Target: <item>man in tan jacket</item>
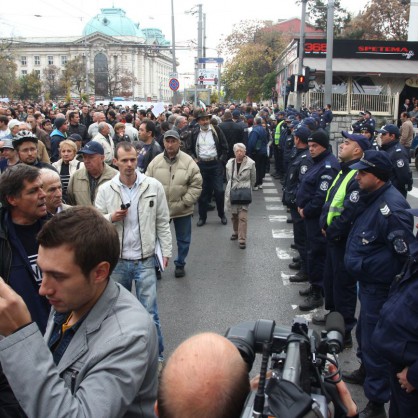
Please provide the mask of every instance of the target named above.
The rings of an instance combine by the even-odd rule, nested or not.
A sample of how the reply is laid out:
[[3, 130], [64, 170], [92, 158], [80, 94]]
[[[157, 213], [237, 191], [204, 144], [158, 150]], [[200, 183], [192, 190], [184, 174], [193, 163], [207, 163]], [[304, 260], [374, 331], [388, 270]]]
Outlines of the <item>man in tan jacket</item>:
[[408, 152], [408, 156], [410, 156], [409, 151], [410, 150], [414, 135], [414, 131], [412, 122], [410, 118], [408, 117], [408, 113], [406, 112], [402, 112], [400, 116], [400, 119], [402, 123], [400, 130], [400, 143], [406, 148]]
[[187, 154], [179, 149], [181, 144], [179, 133], [174, 130], [168, 130], [164, 136], [164, 145], [165, 151], [154, 158], [149, 165], [147, 169], [146, 175], [153, 177], [163, 184], [170, 213], [170, 217], [173, 221], [175, 229], [178, 251], [177, 257], [174, 261], [176, 266], [175, 271], [175, 278], [184, 277], [185, 273], [185, 260], [188, 254], [191, 240], [191, 220], [194, 209], [194, 205], [197, 201], [201, 193], [202, 187], [202, 178], [199, 168], [192, 158]]

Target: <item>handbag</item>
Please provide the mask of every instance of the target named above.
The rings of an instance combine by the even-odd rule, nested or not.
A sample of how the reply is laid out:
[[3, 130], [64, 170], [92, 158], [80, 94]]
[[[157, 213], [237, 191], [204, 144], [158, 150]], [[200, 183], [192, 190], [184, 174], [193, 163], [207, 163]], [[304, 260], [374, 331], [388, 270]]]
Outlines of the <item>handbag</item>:
[[235, 160], [234, 158], [233, 167], [231, 181], [230, 198], [231, 204], [238, 205], [246, 205], [251, 203], [252, 201], [252, 195], [251, 188], [248, 187], [240, 188], [233, 189], [233, 178], [235, 170]]

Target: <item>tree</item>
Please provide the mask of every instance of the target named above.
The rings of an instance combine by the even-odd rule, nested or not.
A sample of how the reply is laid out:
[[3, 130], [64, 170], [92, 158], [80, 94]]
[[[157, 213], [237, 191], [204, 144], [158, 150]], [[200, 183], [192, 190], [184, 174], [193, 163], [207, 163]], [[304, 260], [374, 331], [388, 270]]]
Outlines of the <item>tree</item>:
[[[86, 86], [86, 69], [85, 64], [81, 56], [77, 56], [66, 63], [65, 68], [62, 75], [62, 79], [66, 92], [76, 91], [81, 98]], [[94, 77], [93, 74], [89, 74], [89, 87], [93, 87], [93, 81]]]
[[12, 97], [18, 86], [17, 85], [16, 72], [17, 68], [10, 50], [12, 43], [11, 41], [3, 40], [0, 43], [0, 97]]
[[28, 99], [37, 100], [41, 94], [42, 88], [42, 83], [40, 79], [38, 74], [33, 70], [30, 74], [20, 77], [18, 83], [18, 92], [19, 98], [23, 100]]
[[[327, 24], [327, 6], [323, 0], [312, 0], [307, 3], [307, 14], [311, 23], [318, 29], [326, 32]], [[341, 7], [340, 0], [335, 0], [334, 5], [334, 36], [338, 36], [351, 20], [351, 17], [347, 10]]]
[[351, 22], [342, 33], [344, 37], [349, 39], [378, 40], [407, 40], [407, 36], [409, 13], [410, 7], [409, 3], [405, 4], [398, 0], [387, 0], [383, 1], [371, 0], [359, 14], [353, 18]]
[[65, 83], [63, 83], [61, 77], [60, 70], [57, 66], [53, 65], [48, 65], [43, 71], [43, 85], [45, 93], [50, 97], [54, 99], [61, 95], [65, 94]]
[[128, 97], [132, 96], [133, 92], [133, 86], [139, 83], [138, 81], [132, 72], [124, 69], [119, 65], [109, 69], [108, 76], [108, 93], [109, 97], [121, 96]]
[[[244, 21], [234, 27], [234, 32], [229, 35], [221, 45], [220, 49], [227, 52], [229, 56], [225, 65], [222, 79], [227, 99], [239, 99], [249, 101], [257, 101], [263, 98], [271, 98], [271, 87], [274, 87], [276, 74], [275, 75], [274, 62], [278, 57], [279, 52], [283, 50], [286, 42], [282, 34], [274, 30], [270, 21], [261, 22], [259, 21]], [[265, 78], [267, 74], [271, 74], [269, 77]]]

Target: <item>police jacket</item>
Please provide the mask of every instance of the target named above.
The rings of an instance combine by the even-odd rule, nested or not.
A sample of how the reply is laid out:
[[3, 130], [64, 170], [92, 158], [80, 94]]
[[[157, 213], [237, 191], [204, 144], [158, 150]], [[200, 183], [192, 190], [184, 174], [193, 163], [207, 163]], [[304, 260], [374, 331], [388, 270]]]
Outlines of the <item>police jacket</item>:
[[333, 118], [333, 114], [331, 110], [328, 109], [324, 111], [325, 112], [321, 115], [320, 122], [320, 126], [321, 128], [325, 128], [327, 126], [332, 122]]
[[[355, 170], [351, 170], [349, 166], [357, 162], [358, 159], [347, 162], [341, 162], [341, 170], [338, 175], [328, 193], [327, 198], [320, 217], [320, 228], [326, 230], [326, 237], [328, 241], [341, 243], [344, 246], [357, 212], [360, 210], [363, 204], [363, 200], [360, 201], [360, 189], [357, 180], [355, 180]], [[333, 217], [329, 225], [327, 220], [331, 204], [333, 202], [337, 192], [342, 187], [345, 189], [341, 191], [345, 196], [341, 206], [341, 211], [338, 216]], [[343, 184], [348, 175], [350, 178], [345, 188]]]
[[372, 337], [376, 348], [384, 358], [385, 358], [400, 371], [408, 366], [407, 379], [416, 389], [418, 386], [418, 312], [418, 258], [415, 256], [410, 258], [404, 267], [405, 271], [404, 275], [399, 275], [393, 282], [388, 299], [383, 306], [380, 312], [380, 317]]
[[392, 172], [391, 181], [394, 186], [403, 194], [405, 195], [406, 191], [411, 189], [413, 181], [412, 177], [412, 173], [409, 167], [409, 158], [408, 153], [404, 146], [400, 144], [399, 139], [383, 145], [381, 147], [383, 151], [387, 152], [391, 160], [393, 168]]
[[296, 208], [296, 197], [298, 189], [303, 178], [312, 165], [313, 161], [309, 153], [309, 148], [295, 148], [296, 151], [291, 160], [289, 164], [288, 170], [286, 176], [285, 185], [283, 191], [283, 203], [290, 207]]
[[329, 149], [325, 151], [313, 159], [313, 164], [306, 174], [303, 178], [297, 193], [296, 202], [297, 206], [303, 209], [305, 218], [319, 218], [326, 198], [327, 191], [338, 172], [340, 168], [337, 158], [332, 153]]
[[413, 217], [403, 210], [410, 207], [408, 203], [395, 187], [389, 181], [379, 189], [373, 192], [362, 194], [360, 198], [364, 199], [365, 207], [356, 218], [348, 236], [344, 261], [347, 271], [358, 280], [365, 283], [375, 284], [381, 286], [389, 286], [396, 275], [401, 271], [402, 265], [408, 254], [408, 249], [404, 241], [404, 237], [410, 234], [413, 228]]
[[352, 124], [353, 131], [355, 132], [359, 132], [363, 129], [370, 128], [374, 130], [375, 130], [375, 121], [373, 118], [369, 118], [369, 119], [364, 118]]
[[290, 130], [290, 128], [287, 132], [287, 135], [285, 135], [283, 143], [283, 159], [287, 162], [289, 162], [294, 154], [294, 138]]

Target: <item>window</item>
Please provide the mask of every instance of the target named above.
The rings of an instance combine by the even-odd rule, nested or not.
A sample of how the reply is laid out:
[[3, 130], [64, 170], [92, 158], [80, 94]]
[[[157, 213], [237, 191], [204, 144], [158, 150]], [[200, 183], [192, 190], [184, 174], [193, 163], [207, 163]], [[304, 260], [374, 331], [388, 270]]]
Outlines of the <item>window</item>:
[[21, 74], [22, 76], [26, 76], [27, 74], [27, 70], [21, 70]]
[[39, 64], [40, 66], [40, 56], [34, 56], [34, 65], [38, 66]]
[[22, 66], [26, 66], [27, 65], [27, 61], [26, 56], [21, 56], [21, 64]]
[[54, 63], [54, 57], [52, 56], [48, 56], [48, 65], [53, 65]]
[[39, 79], [41, 75], [41, 71], [39, 70], [35, 70], [35, 74], [36, 74]]
[[66, 65], [67, 63], [67, 56], [61, 56], [61, 65]]

